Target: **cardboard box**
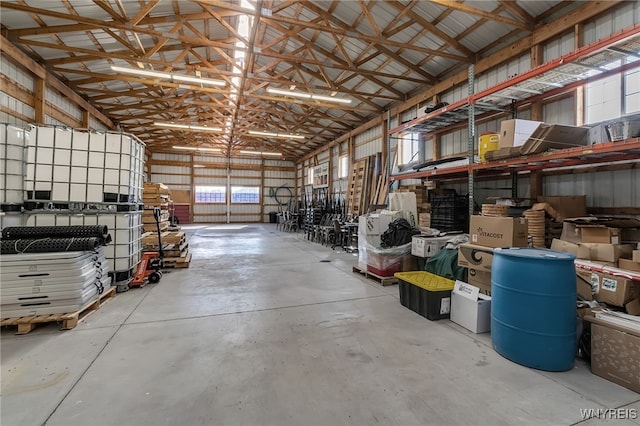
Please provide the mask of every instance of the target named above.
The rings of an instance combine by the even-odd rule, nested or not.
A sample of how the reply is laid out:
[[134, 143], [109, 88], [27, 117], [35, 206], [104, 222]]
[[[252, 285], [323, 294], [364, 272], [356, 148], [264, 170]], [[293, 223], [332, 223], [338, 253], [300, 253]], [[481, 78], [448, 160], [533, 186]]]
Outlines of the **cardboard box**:
[[599, 290], [595, 295], [595, 300], [615, 306], [624, 307], [627, 303], [640, 296], [640, 283], [635, 282], [621, 277], [617, 277], [610, 274], [592, 271], [591, 278], [592, 287], [597, 286]]
[[477, 334], [489, 332], [491, 321], [490, 315], [491, 311], [491, 297], [480, 293], [480, 288], [460, 281], [456, 281], [451, 297], [451, 305], [450, 320]]
[[629, 315], [640, 316], [640, 298], [636, 298], [630, 302], [625, 305], [626, 310]]
[[519, 119], [512, 119], [510, 120], [504, 120], [501, 122], [499, 147], [501, 148], [518, 147], [523, 145], [528, 140], [530, 136], [542, 122]]
[[527, 155], [544, 152], [553, 149], [563, 149], [578, 146], [584, 146], [587, 142], [585, 138], [588, 132], [588, 129], [580, 127], [555, 124], [549, 124], [543, 123], [538, 126], [527, 140], [521, 147], [521, 153]]
[[582, 300], [590, 301], [593, 300], [592, 288], [590, 282], [586, 281], [582, 277], [578, 275], [577, 278], [577, 293], [578, 297]]
[[495, 248], [504, 247], [527, 247], [527, 242], [528, 228], [526, 219], [522, 218], [499, 217], [479, 216], [475, 215], [471, 217], [470, 228], [470, 242], [478, 245]]
[[428, 258], [434, 255], [438, 252], [445, 246], [447, 241], [452, 238], [450, 236], [444, 237], [429, 237], [421, 235], [416, 235], [412, 237], [411, 254], [418, 257]]
[[394, 220], [402, 217], [401, 212], [394, 212], [390, 213], [371, 213], [366, 216], [366, 235], [379, 235], [383, 233], [387, 230], [390, 223]]
[[632, 261], [640, 263], [640, 250], [634, 250], [632, 251], [632, 255], [631, 257]]
[[491, 271], [491, 267], [493, 256], [493, 248], [466, 243], [458, 245], [458, 265], [464, 267], [484, 271]]
[[579, 246], [576, 244], [558, 239], [552, 239], [551, 250], [559, 251], [573, 254], [577, 256]]
[[621, 241], [620, 236], [620, 229], [616, 228], [611, 228], [600, 226], [587, 226], [585, 227], [581, 227], [580, 234], [581, 232], [581, 241], [584, 243], [595, 243], [616, 244], [620, 244]]
[[591, 367], [592, 373], [639, 393], [640, 393], [640, 355], [640, 333], [636, 330], [620, 325], [608, 323], [602, 320], [591, 317], [584, 318], [591, 323]]
[[576, 244], [581, 243], [581, 229], [574, 224], [570, 222], [563, 222], [563, 227], [560, 239], [563, 241], [570, 242]]
[[640, 263], [632, 261], [633, 260], [620, 258], [618, 261], [618, 266], [620, 269], [624, 269], [630, 271], [640, 272]]
[[539, 196], [537, 200], [539, 202], [549, 203], [558, 213], [563, 219], [570, 218], [582, 217], [587, 215], [586, 202], [586, 196], [582, 195], [576, 196]]
[[486, 292], [491, 293], [491, 272], [483, 271], [478, 270], [470, 268], [468, 271], [468, 275], [467, 282], [472, 285], [477, 287]]
[[632, 252], [633, 246], [627, 244], [619, 245], [594, 243], [583, 243], [579, 244], [577, 256], [580, 259], [585, 259], [598, 261], [611, 262], [616, 263], [620, 257], [629, 257]]

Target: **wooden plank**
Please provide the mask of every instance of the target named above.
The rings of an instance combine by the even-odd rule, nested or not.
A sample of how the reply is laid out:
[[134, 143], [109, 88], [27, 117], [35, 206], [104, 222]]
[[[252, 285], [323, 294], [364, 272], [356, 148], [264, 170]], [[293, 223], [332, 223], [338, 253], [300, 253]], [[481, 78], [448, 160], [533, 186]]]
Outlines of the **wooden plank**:
[[17, 335], [27, 334], [33, 330], [38, 324], [56, 322], [62, 322], [61, 329], [64, 330], [75, 328], [79, 322], [85, 319], [90, 315], [116, 296], [116, 286], [110, 288], [94, 300], [89, 302], [77, 311], [70, 313], [51, 314], [9, 318], [3, 318], [0, 322], [0, 326], [17, 326]]
[[354, 266], [352, 270], [354, 273], [358, 273], [364, 276], [369, 279], [373, 280], [379, 283], [383, 286], [393, 285], [398, 283], [398, 279], [394, 277], [382, 277], [376, 274], [363, 270], [356, 266]]

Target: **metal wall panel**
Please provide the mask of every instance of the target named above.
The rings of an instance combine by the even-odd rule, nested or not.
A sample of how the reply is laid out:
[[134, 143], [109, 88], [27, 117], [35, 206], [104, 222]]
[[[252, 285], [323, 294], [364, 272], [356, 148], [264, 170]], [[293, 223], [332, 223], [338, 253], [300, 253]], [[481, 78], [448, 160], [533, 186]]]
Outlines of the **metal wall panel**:
[[172, 161], [183, 162], [189, 162], [192, 160], [191, 159], [190, 155], [180, 154], [176, 154], [158, 153], [154, 152], [153, 154], [152, 152], [152, 160]]
[[194, 177], [194, 185], [199, 186], [225, 186], [226, 188], [227, 182], [227, 177], [212, 177], [200, 176], [198, 175]]
[[548, 176], [544, 177], [544, 194], [549, 195], [587, 195], [587, 206], [596, 207], [640, 207], [640, 185], [636, 184], [640, 181], [640, 171], [636, 169], [626, 170], [597, 172]]
[[602, 38], [610, 35], [634, 24], [640, 22], [640, 2], [633, 1], [631, 2], [626, 2], [621, 5], [602, 15], [596, 19], [584, 25], [584, 43], [588, 44]]
[[[194, 155], [193, 160], [194, 158], [194, 163], [205, 164], [213, 163], [214, 164], [227, 164], [227, 159], [223, 157], [218, 157], [202, 155]], [[188, 159], [185, 161], [189, 161]]]
[[[530, 55], [527, 53], [509, 61], [499, 65], [477, 76], [475, 80], [476, 84], [476, 92], [484, 90], [504, 81], [514, 76], [528, 71], [531, 67]], [[467, 86], [463, 84], [464, 93], [461, 93], [462, 96], [454, 100], [459, 100], [467, 96]]]
[[63, 95], [56, 90], [50, 87], [46, 87], [45, 99], [53, 105], [54, 105], [76, 120], [81, 122], [82, 118], [82, 114], [83, 110], [67, 97]]
[[22, 86], [27, 89], [33, 92], [35, 79], [31, 73], [24, 70], [23, 68], [16, 65], [13, 62], [6, 60], [0, 62], [0, 72], [11, 80]]
[[163, 173], [167, 174], [171, 174], [190, 175], [191, 171], [189, 167], [172, 166], [160, 165], [152, 164], [151, 171], [152, 174], [159, 174]]
[[35, 110], [31, 107], [12, 97], [3, 92], [0, 92], [0, 105], [4, 107], [9, 111], [13, 111], [31, 119], [29, 121], [25, 121], [10, 114], [4, 112], [0, 113], [0, 122], [6, 123], [21, 127], [25, 127], [29, 124], [34, 122]]
[[99, 120], [92, 115], [90, 115], [89, 118], [89, 128], [101, 131], [105, 131], [109, 130], [107, 126]]
[[547, 62], [557, 58], [574, 50], [575, 42], [575, 37], [573, 32], [562, 34], [559, 38], [555, 38], [544, 45], [543, 50], [543, 58], [544, 62]]
[[226, 213], [226, 204], [222, 203], [196, 203], [194, 206], [194, 214], [221, 213]]
[[543, 110], [543, 121], [547, 123], [569, 125], [575, 125], [575, 99], [574, 96], [544, 105]]
[[151, 181], [155, 183], [163, 183], [168, 185], [171, 184], [179, 184], [186, 185], [190, 184], [190, 176], [176, 175], [168, 175], [164, 174], [152, 173], [151, 177]]

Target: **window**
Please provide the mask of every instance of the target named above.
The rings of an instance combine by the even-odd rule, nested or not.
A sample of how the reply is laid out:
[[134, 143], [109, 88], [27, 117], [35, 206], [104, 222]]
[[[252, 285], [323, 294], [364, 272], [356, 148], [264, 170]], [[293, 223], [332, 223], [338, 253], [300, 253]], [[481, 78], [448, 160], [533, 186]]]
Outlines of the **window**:
[[309, 167], [308, 170], [308, 174], [307, 185], [313, 185], [314, 181], [314, 171], [313, 167]]
[[[623, 73], [618, 73], [586, 85], [585, 98], [585, 124], [589, 124], [617, 118], [624, 115], [640, 111], [640, 72], [637, 68]], [[604, 70], [611, 70], [620, 67], [622, 63], [621, 59], [600, 67]], [[639, 58], [631, 57], [625, 58], [625, 63], [636, 62]], [[593, 70], [587, 76], [597, 75], [601, 71]]]
[[226, 188], [223, 186], [195, 186], [195, 203], [224, 203], [226, 200]]
[[400, 138], [398, 144], [398, 165], [403, 165], [420, 160], [419, 156], [422, 146], [422, 139], [420, 133], [407, 132], [400, 135]]
[[260, 187], [231, 186], [231, 203], [260, 203]]
[[342, 179], [343, 178], [348, 178], [349, 172], [349, 164], [348, 157], [349, 156], [345, 155], [339, 157], [338, 166], [338, 178]]

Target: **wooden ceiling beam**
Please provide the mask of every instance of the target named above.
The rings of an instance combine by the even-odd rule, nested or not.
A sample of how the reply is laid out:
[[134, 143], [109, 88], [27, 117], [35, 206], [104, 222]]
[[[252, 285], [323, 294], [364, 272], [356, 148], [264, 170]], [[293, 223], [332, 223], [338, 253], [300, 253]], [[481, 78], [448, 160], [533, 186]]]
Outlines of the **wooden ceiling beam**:
[[499, 0], [501, 5], [502, 5], [510, 12], [514, 15], [519, 18], [531, 28], [535, 27], [536, 21], [534, 17], [533, 17], [520, 6], [518, 5], [516, 1], [504, 0]]
[[143, 6], [140, 10], [134, 17], [129, 20], [129, 24], [135, 27], [150, 13], [152, 9], [156, 7], [160, 2], [160, 0], [150, 0], [147, 4]]
[[533, 25], [531, 25], [505, 17], [501, 15], [495, 15], [489, 12], [479, 9], [451, 0], [430, 0], [434, 3], [470, 14], [478, 16], [519, 28], [530, 31], [533, 31]]
[[[79, 23], [91, 25], [95, 28], [114, 28], [157, 37], [167, 36], [162, 31], [154, 30], [147, 27], [140, 26], [132, 27], [125, 23], [121, 23], [114, 21], [101, 21], [96, 19], [62, 13], [51, 10], [27, 6], [23, 4], [3, 2], [1, 7], [21, 11], [28, 13], [34, 13], [43, 16], [48, 16]], [[214, 40], [201, 39], [193, 37], [175, 35], [175, 36], [168, 37], [188, 44], [203, 45], [231, 50], [238, 49], [233, 43], [225, 43]]]
[[95, 4], [105, 11], [116, 21], [124, 23], [128, 20], [125, 18], [113, 10], [113, 9], [110, 5], [106, 0], [93, 0], [94, 5]]
[[387, 0], [387, 3], [390, 4], [398, 10], [403, 11], [407, 10], [406, 15], [413, 21], [417, 23], [426, 30], [454, 48], [465, 55], [472, 58], [475, 56], [474, 52], [462, 44], [453, 37], [441, 30], [433, 24], [412, 10], [412, 7], [419, 1], [413, 0], [409, 6], [405, 6], [401, 2], [394, 0]]

